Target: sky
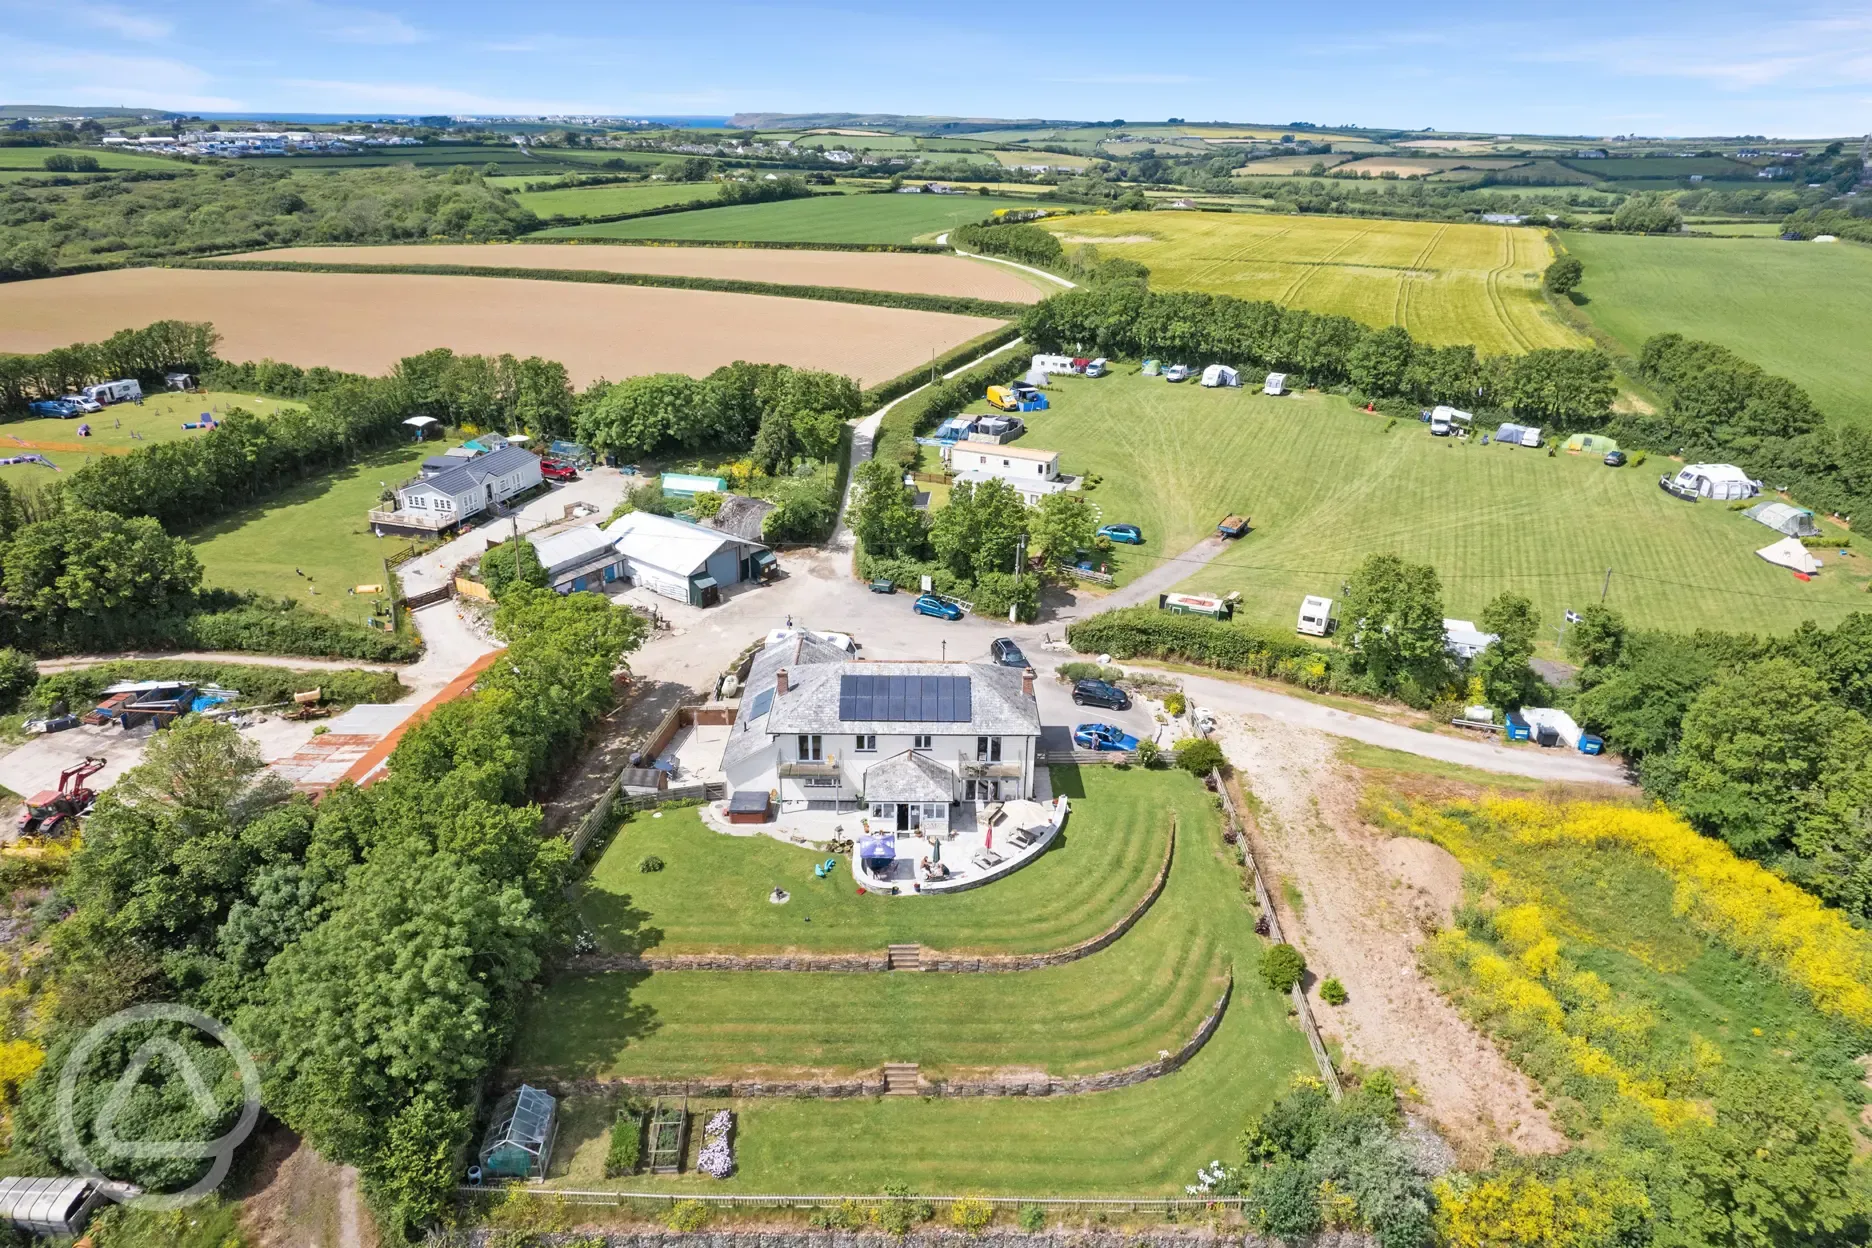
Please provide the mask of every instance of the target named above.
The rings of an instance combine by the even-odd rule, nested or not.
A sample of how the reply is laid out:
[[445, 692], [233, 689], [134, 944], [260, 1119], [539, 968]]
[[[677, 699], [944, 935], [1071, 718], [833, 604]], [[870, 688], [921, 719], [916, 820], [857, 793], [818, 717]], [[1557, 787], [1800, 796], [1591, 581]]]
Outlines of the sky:
[[738, 112], [880, 112], [1092, 120], [1217, 120], [1556, 134], [1839, 136], [1872, 131], [1872, 0], [1833, 4], [1581, 0], [1561, 7], [1446, 0], [1283, 6], [1215, 0], [1162, 0], [1150, 6], [1098, 0], [1033, 8], [861, 1], [707, 5], [567, 0], [369, 0], [355, 4], [313, 0], [0, 0], [0, 103], [151, 107], [206, 112], [728, 115]]

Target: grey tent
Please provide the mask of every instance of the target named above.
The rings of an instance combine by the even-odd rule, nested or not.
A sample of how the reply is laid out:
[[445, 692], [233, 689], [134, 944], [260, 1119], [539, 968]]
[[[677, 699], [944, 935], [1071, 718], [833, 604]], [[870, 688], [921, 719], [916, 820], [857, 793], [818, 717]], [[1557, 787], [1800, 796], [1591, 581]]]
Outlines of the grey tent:
[[1040, 368], [1029, 369], [1024, 378], [1025, 384], [1038, 388], [1047, 388], [1049, 374]]
[[1743, 515], [1790, 537], [1807, 537], [1818, 536], [1820, 531], [1812, 512], [1779, 502], [1766, 502], [1747, 509]]

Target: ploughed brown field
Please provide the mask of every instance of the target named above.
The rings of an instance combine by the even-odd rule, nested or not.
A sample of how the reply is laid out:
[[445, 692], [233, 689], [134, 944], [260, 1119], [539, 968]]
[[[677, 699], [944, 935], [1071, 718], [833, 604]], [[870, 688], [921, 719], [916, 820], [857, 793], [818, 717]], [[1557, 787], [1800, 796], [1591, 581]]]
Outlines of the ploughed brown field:
[[167, 319], [212, 322], [222, 335], [221, 357], [238, 361], [263, 359], [373, 374], [385, 373], [402, 357], [441, 346], [464, 353], [534, 355], [562, 361], [576, 385], [655, 372], [702, 374], [738, 359], [839, 371], [874, 386], [1000, 324], [985, 318], [782, 298], [681, 290], [452, 276], [296, 273], [145, 268], [0, 284], [0, 352], [36, 352]]
[[961, 296], [1009, 302], [1034, 302], [1060, 288], [1050, 284], [1046, 291], [1014, 271], [992, 263], [956, 256], [746, 248], [707, 248], [634, 245], [544, 243], [479, 245], [462, 244], [304, 247], [244, 253], [231, 259], [331, 264], [416, 264], [594, 270]]

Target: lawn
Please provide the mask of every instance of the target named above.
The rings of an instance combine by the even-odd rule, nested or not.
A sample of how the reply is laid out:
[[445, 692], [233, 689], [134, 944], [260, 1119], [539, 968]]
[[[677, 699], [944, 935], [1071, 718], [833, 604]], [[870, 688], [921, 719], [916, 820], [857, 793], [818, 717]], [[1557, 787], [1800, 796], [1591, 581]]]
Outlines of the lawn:
[[1105, 379], [1056, 378], [1050, 411], [1030, 414], [1024, 444], [1062, 450], [1062, 470], [1103, 474], [1091, 496], [1106, 522], [1140, 523], [1148, 544], [1116, 553], [1121, 582], [1162, 559], [1179, 557], [1230, 511], [1252, 516], [1254, 530], [1205, 568], [1191, 567], [1187, 590], [1244, 594], [1238, 618], [1289, 628], [1303, 594], [1338, 596], [1344, 577], [1369, 553], [1395, 552], [1438, 568], [1448, 615], [1471, 618], [1504, 589], [1527, 594], [1540, 611], [1550, 639], [1564, 612], [1598, 601], [1610, 567], [1609, 601], [1637, 627], [1790, 630], [1808, 617], [1828, 624], [1865, 607], [1872, 557], [1820, 551], [1827, 569], [1807, 584], [1753, 554], [1777, 535], [1718, 503], [1680, 503], [1656, 487], [1668, 461], [1611, 470], [1592, 457], [1430, 437], [1424, 424], [1363, 414], [1338, 397], [1316, 394], [1267, 399], [1254, 389], [1214, 390], [1142, 377], [1129, 362]]
[[905, 243], [989, 216], [995, 208], [1033, 209], [1036, 200], [986, 196], [886, 195], [826, 196], [753, 205], [738, 205], [603, 224], [562, 227], [539, 232], [532, 237], [577, 237], [766, 242], [839, 243]]
[[283, 596], [356, 623], [370, 616], [374, 595], [351, 595], [351, 587], [384, 582], [382, 556], [406, 544], [408, 539], [374, 537], [366, 518], [385, 484], [393, 486], [415, 475], [421, 460], [438, 446], [412, 444], [374, 454], [359, 463], [285, 490], [268, 503], [241, 510], [189, 535], [209, 585]]
[[55, 152], [94, 157], [102, 171], [143, 170], [188, 170], [193, 167], [176, 158], [97, 148], [68, 148], [22, 147], [18, 148], [0, 148], [0, 170], [28, 170], [40, 175], [52, 175], [44, 166], [45, 157]]
[[652, 182], [521, 193], [518, 198], [520, 203], [541, 217], [591, 217], [641, 211], [715, 197], [715, 187], [708, 183], [674, 183]]
[[[1236, 1135], [1295, 1075], [1312, 1069], [1304, 1041], [1285, 1016], [1285, 1002], [1254, 979], [1260, 945], [1210, 798], [1185, 775], [1100, 769], [1084, 772], [1086, 795], [1075, 820], [1110, 803], [1121, 813], [1175, 810], [1182, 833], [1169, 890], [1143, 922], [1109, 951], [1056, 970], [998, 975], [667, 975], [613, 985], [609, 1002], [564, 999], [565, 980], [547, 992], [519, 1046], [522, 1055], [571, 1029], [603, 1042], [605, 1061], [625, 1061], [632, 1046], [669, 1045], [666, 1028], [730, 1061], [772, 1058], [768, 1048], [785, 1031], [791, 1060], [811, 1052], [875, 1067], [880, 1061], [1031, 1063], [1062, 1069], [1090, 1068], [1155, 1057], [1157, 1048], [1175, 1046], [1215, 998], [1210, 972], [1232, 959], [1237, 976], [1236, 993], [1218, 1033], [1182, 1072], [1109, 1093], [1053, 1098], [762, 1100], [719, 1102], [736, 1108], [738, 1173], [730, 1180], [638, 1176], [610, 1182], [614, 1188], [778, 1192], [869, 1192], [899, 1180], [926, 1191], [1177, 1194], [1202, 1163], [1234, 1156]], [[602, 1095], [566, 1097], [552, 1182], [581, 1188], [602, 1184], [602, 1139], [616, 1104]], [[669, 989], [652, 996], [655, 980], [732, 980], [729, 991], [699, 984], [688, 992], [708, 1001], [721, 1020], [709, 1029], [662, 1015], [665, 1007], [684, 1006]], [[705, 1112], [719, 1103], [691, 1101], [691, 1110]]]
[[[129, 451], [153, 443], [201, 436], [201, 431], [183, 430], [183, 423], [198, 423], [203, 412], [220, 415], [237, 406], [263, 415], [300, 406], [292, 402], [254, 396], [215, 392], [211, 393], [152, 393], [140, 404], [118, 404], [92, 415], [72, 418], [40, 417], [0, 423], [0, 457], [32, 452], [42, 454], [62, 472], [70, 472], [110, 453]], [[0, 479], [11, 485], [44, 483], [55, 474], [40, 465], [0, 465]], [[93, 433], [81, 438], [76, 431], [87, 423]]]
[[1653, 333], [1674, 332], [1723, 344], [1765, 369], [1801, 383], [1827, 415], [1872, 424], [1872, 392], [1866, 388], [1866, 344], [1872, 341], [1872, 249], [1847, 243], [1817, 244], [1750, 238], [1653, 238], [1579, 232], [1566, 233], [1563, 246], [1585, 265], [1584, 311], [1634, 355]]
[[[1137, 905], [1161, 866], [1169, 832], [1169, 815], [1130, 798], [1144, 790], [1135, 789], [1075, 811], [1066, 829], [1042, 858], [996, 886], [908, 904], [875, 895], [858, 896], [845, 857], [827, 880], [812, 875], [826, 855], [766, 837], [729, 837], [706, 828], [692, 808], [637, 816], [620, 829], [579, 893], [579, 910], [608, 951], [690, 953], [733, 948], [742, 951], [880, 951], [889, 943], [918, 943], [934, 949], [1034, 953], [1066, 947], [1104, 931]], [[778, 885], [795, 897], [785, 906], [770, 905], [767, 894]], [[651, 855], [667, 864], [660, 872], [642, 873], [637, 865]]]
[[1149, 266], [1156, 288], [1201, 290], [1345, 315], [1370, 325], [1401, 324], [1420, 340], [1440, 345], [1474, 343], [1483, 353], [1516, 353], [1536, 348], [1583, 345], [1583, 339], [1552, 312], [1539, 291], [1540, 274], [1553, 257], [1540, 232], [1530, 229], [1461, 224], [1282, 215], [1155, 212], [1148, 215], [1074, 216], [1046, 224], [1068, 244], [1095, 242], [1104, 254], [1137, 260]]

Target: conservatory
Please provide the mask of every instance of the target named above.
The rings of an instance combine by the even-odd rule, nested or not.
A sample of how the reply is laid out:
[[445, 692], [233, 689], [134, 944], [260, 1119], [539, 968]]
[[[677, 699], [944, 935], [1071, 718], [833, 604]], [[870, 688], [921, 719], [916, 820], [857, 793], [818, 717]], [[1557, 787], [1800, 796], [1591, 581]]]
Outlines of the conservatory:
[[542, 1090], [523, 1084], [499, 1100], [478, 1155], [482, 1173], [485, 1178], [539, 1179], [545, 1176], [557, 1127], [556, 1099]]

